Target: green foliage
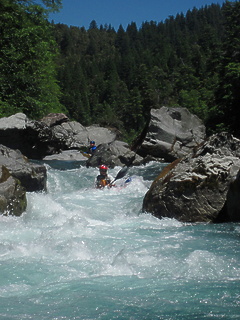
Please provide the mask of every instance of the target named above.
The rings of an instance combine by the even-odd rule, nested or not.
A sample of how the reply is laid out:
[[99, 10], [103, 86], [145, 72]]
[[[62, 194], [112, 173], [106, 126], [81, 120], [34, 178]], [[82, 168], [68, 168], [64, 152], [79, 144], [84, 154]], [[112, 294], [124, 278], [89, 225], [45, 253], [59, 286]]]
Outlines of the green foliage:
[[45, 13], [41, 6], [34, 5], [22, 4], [17, 1], [10, 1], [6, 0], [1, 4], [0, 19], [0, 97], [1, 116], [7, 116], [16, 112], [23, 112], [33, 118], [37, 118], [41, 117], [47, 113], [60, 111], [64, 109], [59, 102], [60, 90], [56, 78], [56, 69], [55, 58], [57, 53], [57, 49], [55, 41], [52, 36], [51, 28], [45, 17]]

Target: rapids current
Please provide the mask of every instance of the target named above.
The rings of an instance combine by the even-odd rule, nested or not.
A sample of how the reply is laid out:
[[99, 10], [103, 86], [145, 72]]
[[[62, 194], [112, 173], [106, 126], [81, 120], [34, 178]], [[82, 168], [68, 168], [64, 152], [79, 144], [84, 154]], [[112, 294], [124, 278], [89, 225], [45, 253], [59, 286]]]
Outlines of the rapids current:
[[[7, 320], [13, 319], [22, 320], [27, 319], [42, 320], [79, 319], [86, 320], [105, 319], [148, 320], [161, 319], [165, 320], [240, 319], [240, 224], [185, 224], [172, 219], [160, 220], [147, 213], [141, 212], [143, 198], [153, 180], [161, 169], [161, 164], [152, 162], [145, 166], [129, 169], [129, 175], [133, 178], [131, 183], [125, 187], [122, 181], [117, 181], [119, 187], [105, 190], [93, 189], [94, 179], [99, 170], [87, 168], [83, 165], [59, 167], [59, 163], [48, 165], [48, 178], [47, 193], [28, 193], [28, 206], [26, 212], [20, 217], [0, 216], [0, 319]], [[111, 176], [116, 176], [120, 168], [110, 170]]]

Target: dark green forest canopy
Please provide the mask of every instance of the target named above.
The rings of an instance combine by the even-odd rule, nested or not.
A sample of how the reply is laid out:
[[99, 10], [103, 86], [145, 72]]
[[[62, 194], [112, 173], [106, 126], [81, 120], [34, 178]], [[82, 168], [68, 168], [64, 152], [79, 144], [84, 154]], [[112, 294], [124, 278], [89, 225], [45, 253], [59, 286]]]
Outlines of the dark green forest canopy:
[[[162, 22], [149, 21], [142, 24], [139, 29], [133, 21], [125, 30], [120, 26], [117, 31], [109, 25], [100, 26], [93, 20], [88, 29], [58, 24], [48, 24], [46, 18], [47, 13], [40, 5], [33, 15], [24, 13], [25, 17], [13, 22], [9, 17], [15, 13], [1, 14], [5, 22], [0, 22], [3, 35], [11, 34], [13, 44], [10, 49], [5, 35], [2, 39], [0, 53], [1, 83], [0, 112], [1, 116], [23, 110], [27, 115], [37, 118], [49, 112], [65, 109], [68, 116], [86, 125], [97, 123], [101, 125], [115, 127], [121, 130], [127, 140], [131, 140], [142, 130], [148, 121], [151, 108], [178, 106], [185, 107], [200, 117], [206, 125], [209, 133], [221, 130], [228, 130], [240, 137], [238, 126], [239, 115], [240, 35], [240, 1], [227, 1], [221, 6], [214, 4], [197, 9], [190, 10], [184, 15], [180, 13]], [[17, 63], [13, 66], [18, 71], [11, 75], [11, 60]], [[20, 44], [16, 41], [21, 37], [20, 30], [25, 34], [24, 41]], [[35, 78], [39, 71], [42, 78]], [[31, 52], [26, 52], [26, 43]], [[31, 24], [31, 32], [26, 31]], [[10, 26], [11, 31], [3, 30]], [[39, 46], [44, 52], [39, 53]], [[59, 7], [59, 3], [53, 3]]]
[[239, 1], [233, 2], [228, 1], [221, 7], [215, 4], [198, 9], [189, 10], [186, 15], [180, 14], [159, 23], [152, 21], [143, 23], [139, 30], [134, 22], [128, 25], [125, 31], [121, 25], [116, 32], [109, 24], [98, 27], [96, 21], [92, 21], [88, 30], [84, 28], [71, 27], [61, 24], [55, 25], [55, 36], [61, 52], [58, 77], [63, 95], [61, 101], [67, 108], [70, 116], [85, 124], [96, 123], [109, 126], [115, 126], [133, 135], [142, 130], [148, 119], [150, 109], [165, 106], [180, 106], [185, 107], [200, 117], [208, 127], [209, 133], [219, 130], [232, 130], [237, 134], [236, 117], [239, 111], [237, 106], [239, 87], [239, 43], [240, 35], [239, 31], [240, 11]]

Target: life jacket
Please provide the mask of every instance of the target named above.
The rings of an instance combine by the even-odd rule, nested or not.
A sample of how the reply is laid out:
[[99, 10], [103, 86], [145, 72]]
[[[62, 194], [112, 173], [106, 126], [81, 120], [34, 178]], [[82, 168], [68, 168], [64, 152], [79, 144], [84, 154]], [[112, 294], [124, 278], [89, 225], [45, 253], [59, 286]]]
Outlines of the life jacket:
[[109, 178], [101, 175], [100, 174], [97, 178], [97, 188], [103, 188], [108, 185], [111, 181]]
[[92, 146], [94, 147], [91, 147], [89, 151], [90, 151], [91, 155], [92, 154], [96, 151], [97, 147], [96, 146]]
[[99, 182], [99, 184], [103, 187], [105, 187], [108, 183], [106, 179], [101, 179]]

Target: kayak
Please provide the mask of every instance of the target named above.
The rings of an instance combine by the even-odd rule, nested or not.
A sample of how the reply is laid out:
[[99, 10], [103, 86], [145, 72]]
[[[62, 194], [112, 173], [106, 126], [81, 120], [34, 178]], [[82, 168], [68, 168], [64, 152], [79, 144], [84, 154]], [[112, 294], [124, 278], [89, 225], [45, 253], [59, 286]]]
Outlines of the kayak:
[[123, 188], [125, 188], [130, 185], [133, 180], [133, 177], [129, 177], [123, 181], [121, 181], [122, 179], [118, 181], [117, 181], [110, 187], [106, 185], [106, 186], [102, 188], [98, 188], [96, 189], [102, 190], [106, 188], [109, 189], [119, 189], [119, 190]]
[[116, 183], [114, 187], [118, 188], [122, 189], [120, 188], [125, 188], [130, 185], [133, 180], [133, 177], [128, 177], [127, 179], [123, 181], [118, 181], [120, 182]]

